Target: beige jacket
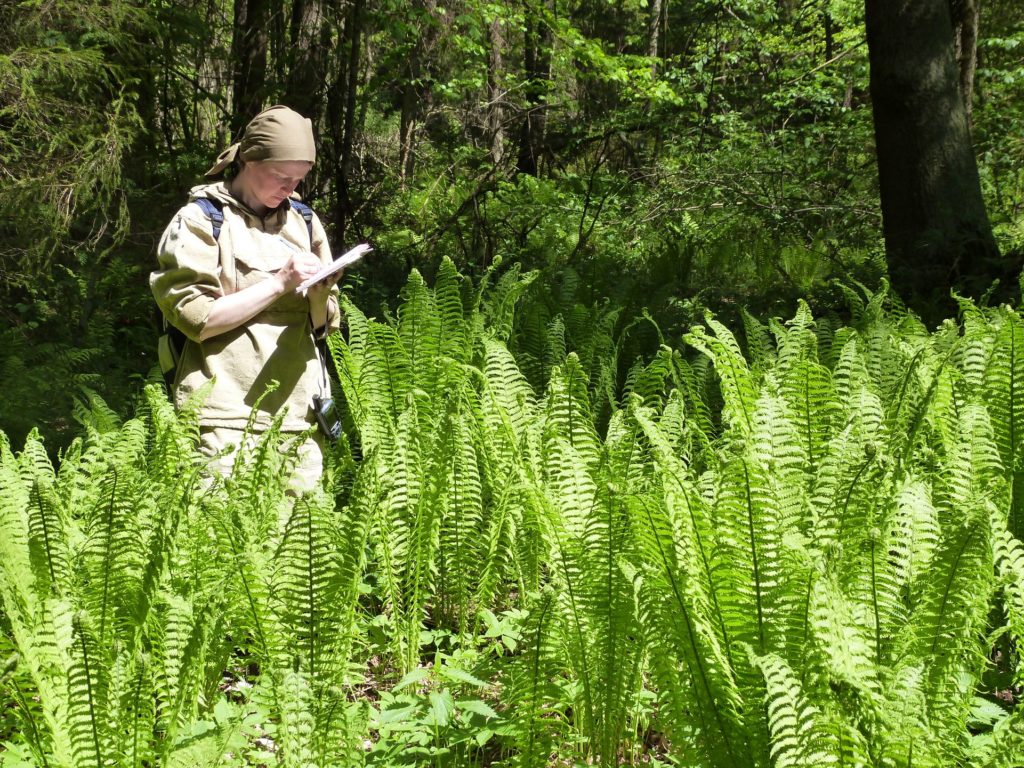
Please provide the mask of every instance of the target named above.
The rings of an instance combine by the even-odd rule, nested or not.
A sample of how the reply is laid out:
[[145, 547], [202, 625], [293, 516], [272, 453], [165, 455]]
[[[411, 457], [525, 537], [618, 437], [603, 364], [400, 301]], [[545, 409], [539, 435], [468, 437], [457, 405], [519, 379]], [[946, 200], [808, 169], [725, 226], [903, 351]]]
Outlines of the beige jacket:
[[[191, 394], [213, 381], [200, 415], [200, 425], [242, 429], [259, 400], [255, 428], [264, 430], [283, 409], [288, 409], [282, 426], [285, 431], [301, 431], [312, 424], [312, 395], [329, 393], [329, 377], [325, 391], [324, 372], [316, 354], [308, 299], [295, 293], [285, 294], [242, 327], [201, 342], [197, 340], [215, 299], [266, 279], [289, 260], [290, 249], [277, 238], [283, 238], [302, 251], [311, 248], [306, 221], [286, 203], [262, 218], [230, 194], [222, 182], [193, 188], [189, 198], [206, 197], [223, 202], [224, 221], [218, 241], [213, 238], [212, 223], [199, 206], [191, 202], [179, 210], [165, 231], [158, 247], [159, 268], [150, 275], [151, 290], [166, 319], [189, 337], [179, 363], [173, 388], [175, 404], [181, 406]], [[331, 261], [330, 248], [321, 222], [313, 217], [312, 250], [325, 264]], [[326, 334], [339, 328], [340, 319], [336, 287], [328, 301]], [[266, 396], [266, 388], [274, 380], [278, 388]]]

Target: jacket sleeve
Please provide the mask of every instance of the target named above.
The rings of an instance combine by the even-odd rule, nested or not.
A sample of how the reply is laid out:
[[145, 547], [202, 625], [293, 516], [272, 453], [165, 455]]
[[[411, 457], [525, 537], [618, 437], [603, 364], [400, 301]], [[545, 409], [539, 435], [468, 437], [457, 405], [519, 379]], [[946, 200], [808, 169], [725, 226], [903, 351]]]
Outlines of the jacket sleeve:
[[194, 216], [190, 209], [196, 206], [187, 206], [180, 210], [164, 233], [158, 247], [158, 269], [150, 274], [150, 287], [160, 309], [168, 322], [194, 341], [199, 341], [199, 335], [206, 323], [214, 301], [224, 294], [220, 278], [220, 259], [218, 242], [214, 239], [210, 221], [197, 209]]
[[[331, 289], [327, 305], [327, 321], [324, 327], [319, 330], [317, 336], [322, 338], [339, 330], [341, 326], [341, 315], [339, 298], [340, 292], [336, 283]], [[318, 217], [314, 214], [311, 244], [313, 253], [317, 255], [323, 265], [330, 264], [333, 258], [326, 233]]]

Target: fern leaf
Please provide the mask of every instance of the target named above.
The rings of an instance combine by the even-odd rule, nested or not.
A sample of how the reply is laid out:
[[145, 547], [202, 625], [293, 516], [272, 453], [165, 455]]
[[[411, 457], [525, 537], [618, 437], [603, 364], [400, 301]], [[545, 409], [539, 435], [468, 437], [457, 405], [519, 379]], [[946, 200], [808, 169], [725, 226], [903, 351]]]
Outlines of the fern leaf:
[[732, 333], [723, 325], [709, 315], [705, 320], [714, 332], [713, 337], [700, 327], [695, 327], [683, 338], [688, 344], [704, 354], [713, 361], [722, 385], [724, 400], [723, 416], [730, 426], [742, 434], [748, 433], [753, 427], [753, 415], [756, 398], [756, 389], [748, 366]]
[[812, 704], [804, 694], [796, 677], [784, 660], [773, 654], [752, 657], [752, 662], [763, 674], [766, 687], [765, 698], [771, 735], [771, 763], [777, 768], [803, 768], [807, 766], [839, 766], [845, 764], [837, 735], [823, 722], [824, 718], [820, 710]]
[[68, 709], [69, 719], [67, 727], [75, 757], [75, 765], [100, 767], [107, 764], [111, 757], [111, 735], [108, 731], [107, 710], [107, 695], [108, 673], [99, 648], [94, 637], [81, 617], [76, 616], [73, 625], [73, 643], [71, 649], [71, 662], [68, 672]]
[[916, 609], [907, 628], [902, 663], [922, 666], [926, 669], [925, 688], [930, 718], [938, 733], [951, 734], [964, 732], [966, 714], [964, 699], [958, 692], [966, 679], [978, 680], [984, 663], [980, 634], [984, 625], [993, 584], [992, 549], [990, 543], [990, 518], [983, 507], [976, 507], [965, 523], [948, 527], [926, 573], [922, 574], [914, 589]]
[[600, 445], [594, 428], [587, 386], [587, 379], [576, 355], [570, 355], [562, 366], [555, 369], [550, 382], [546, 407], [545, 431], [550, 437], [567, 441], [588, 466], [596, 466], [600, 455]]
[[776, 350], [766, 327], [744, 307], [740, 307], [740, 315], [742, 322], [746, 344], [747, 358], [750, 362], [751, 366], [762, 371], [774, 368], [776, 360]]
[[649, 500], [633, 507], [635, 531], [647, 563], [640, 591], [640, 622], [651, 639], [648, 645], [653, 677], [657, 681], [663, 712], [663, 727], [682, 740], [692, 726], [695, 712], [701, 750], [713, 765], [729, 766], [745, 764], [748, 746], [741, 718], [742, 698], [714, 622], [716, 611], [711, 605], [714, 594], [701, 579], [700, 553], [688, 548], [685, 535], [679, 535], [667, 509]]
[[[1019, 648], [1024, 641], [1024, 545], [1006, 529], [996, 529], [993, 538], [993, 555], [1003, 595], [1003, 603], [1010, 635]], [[1019, 685], [1024, 673], [1024, 668], [1018, 663], [1015, 672], [1015, 684]]]
[[270, 587], [270, 605], [283, 634], [290, 638], [290, 667], [299, 670], [311, 680], [315, 680], [331, 659], [325, 659], [325, 645], [337, 630], [335, 612], [338, 584], [338, 567], [330, 521], [324, 500], [305, 495], [295, 501], [273, 560], [275, 568]]
[[438, 380], [438, 367], [442, 357], [442, 322], [434, 303], [434, 297], [417, 271], [413, 269], [401, 294], [403, 300], [398, 309], [398, 334], [409, 361], [409, 366], [418, 388], [431, 395], [435, 392]]
[[784, 336], [779, 339], [778, 360], [778, 369], [780, 378], [785, 379], [793, 367], [799, 363], [817, 363], [818, 340], [815, 331], [815, 323], [809, 307], [806, 302], [801, 299], [798, 303], [798, 308], [796, 314], [787, 324]]

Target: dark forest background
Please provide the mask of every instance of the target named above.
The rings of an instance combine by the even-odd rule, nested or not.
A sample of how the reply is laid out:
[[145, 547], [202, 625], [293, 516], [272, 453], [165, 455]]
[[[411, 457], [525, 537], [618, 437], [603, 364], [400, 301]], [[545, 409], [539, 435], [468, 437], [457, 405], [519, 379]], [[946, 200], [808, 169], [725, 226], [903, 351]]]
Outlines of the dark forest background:
[[350, 0], [29, 0], [1, 0], [0, 22], [0, 426], [16, 445], [36, 425], [57, 448], [75, 432], [73, 399], [92, 389], [125, 413], [153, 371], [159, 324], [146, 283], [161, 230], [214, 157], [263, 106], [284, 103], [313, 118], [320, 156], [302, 192], [324, 219], [336, 250], [368, 240], [376, 251], [344, 284], [367, 314], [387, 313], [412, 267], [430, 276], [445, 255], [476, 279], [515, 263], [537, 271], [517, 338], [528, 345], [530, 326], [603, 307], [628, 339], [622, 365], [654, 352], [661, 338], [675, 340], [710, 307], [728, 322], [742, 307], [762, 317], [790, 316], [800, 296], [818, 313], [844, 313], [846, 289], [891, 284], [890, 303], [916, 311], [930, 326], [956, 315], [951, 290], [985, 301], [1016, 301], [1024, 238], [1024, 26], [1018, 0], [687, 0], [525, 0], [521, 2]]

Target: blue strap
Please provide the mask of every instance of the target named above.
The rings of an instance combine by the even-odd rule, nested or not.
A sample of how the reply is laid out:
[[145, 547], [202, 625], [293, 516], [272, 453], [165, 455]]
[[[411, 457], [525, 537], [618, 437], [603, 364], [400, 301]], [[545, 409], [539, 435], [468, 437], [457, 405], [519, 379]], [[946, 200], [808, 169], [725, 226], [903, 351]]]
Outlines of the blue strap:
[[303, 202], [290, 198], [289, 201], [293, 210], [297, 212], [302, 216], [306, 223], [310, 241], [310, 245], [312, 249], [313, 231], [313, 210]]
[[194, 201], [204, 212], [212, 222], [213, 239], [218, 240], [220, 235], [224, 220], [222, 208], [223, 204], [218, 201], [203, 197], [198, 197]]
[[[212, 231], [215, 241], [219, 239], [224, 220], [223, 209], [223, 203], [209, 198], [199, 197], [194, 200], [212, 222]], [[311, 248], [313, 237], [313, 210], [306, 204], [298, 200], [290, 199], [291, 208], [300, 214], [306, 222]]]

